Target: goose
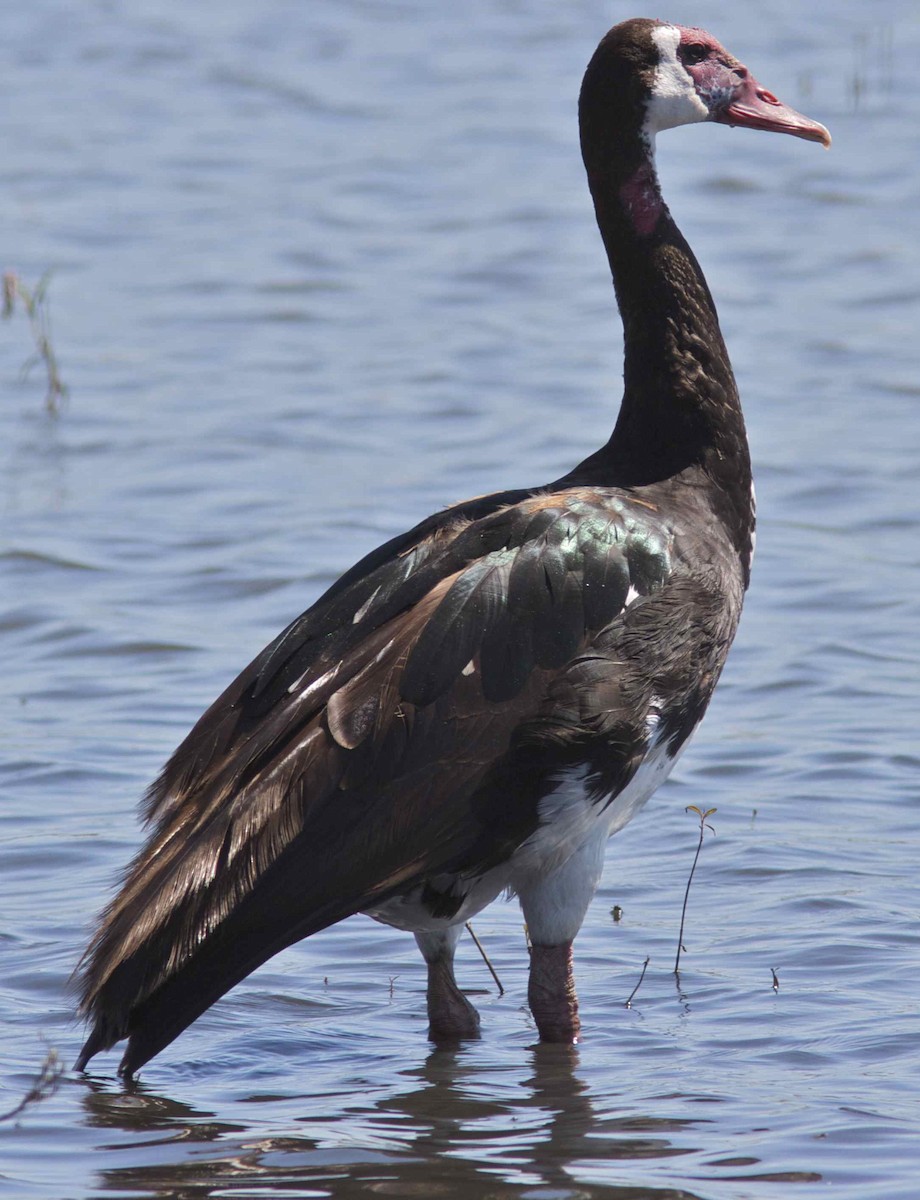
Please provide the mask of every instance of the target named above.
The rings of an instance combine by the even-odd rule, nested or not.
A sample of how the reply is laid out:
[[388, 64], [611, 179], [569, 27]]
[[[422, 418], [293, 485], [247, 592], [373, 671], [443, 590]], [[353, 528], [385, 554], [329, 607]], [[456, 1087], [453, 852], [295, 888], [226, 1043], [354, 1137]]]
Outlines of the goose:
[[750, 573], [755, 521], [750, 457], [739, 396], [707, 282], [662, 198], [653, 155], [658, 132], [699, 121], [784, 133], [830, 145], [828, 130], [780, 102], [705, 30], [640, 18], [617, 24], [601, 41], [586, 70], [578, 104], [582, 155], [624, 327], [624, 394], [612, 434], [602, 447], [553, 483], [470, 499], [435, 514], [361, 559], [262, 651], [200, 718], [148, 792], [142, 813], [151, 831], [98, 924], [78, 969], [81, 1014], [92, 1024], [75, 1069], [127, 1038], [119, 1072], [129, 1079], [240, 980], [284, 948], [358, 912], [413, 934], [427, 966], [428, 1034], [436, 1044], [479, 1036], [479, 1015], [454, 978], [454, 950], [466, 922], [504, 891], [517, 895], [529, 935], [528, 1003], [541, 1041], [574, 1042], [580, 1031], [571, 948], [600, 879], [607, 839], [630, 820], [667, 775], [705, 712], [735, 634]]

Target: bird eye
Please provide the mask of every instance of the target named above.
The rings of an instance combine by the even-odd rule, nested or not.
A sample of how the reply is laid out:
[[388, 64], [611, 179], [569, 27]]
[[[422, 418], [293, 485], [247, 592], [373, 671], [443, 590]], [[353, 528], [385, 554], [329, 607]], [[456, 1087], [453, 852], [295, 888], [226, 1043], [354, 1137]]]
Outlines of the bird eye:
[[706, 59], [709, 54], [709, 48], [701, 43], [693, 43], [680, 46], [680, 57], [685, 65], [697, 65]]

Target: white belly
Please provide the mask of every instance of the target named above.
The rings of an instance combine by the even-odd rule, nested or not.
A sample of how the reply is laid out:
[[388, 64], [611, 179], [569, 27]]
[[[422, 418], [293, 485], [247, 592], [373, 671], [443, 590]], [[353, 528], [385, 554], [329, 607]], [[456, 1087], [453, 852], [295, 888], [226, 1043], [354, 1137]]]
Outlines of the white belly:
[[505, 890], [519, 894], [532, 939], [542, 944], [558, 944], [575, 935], [600, 879], [606, 841], [635, 815], [670, 772], [679, 754], [668, 753], [667, 744], [653, 740], [648, 752], [632, 779], [610, 802], [590, 798], [586, 785], [586, 769], [581, 768], [561, 781], [539, 804], [539, 826], [505, 863], [462, 885], [469, 889], [458, 911], [449, 918], [433, 916], [421, 899], [421, 887], [366, 912], [381, 922], [413, 932], [436, 932], [469, 920]]

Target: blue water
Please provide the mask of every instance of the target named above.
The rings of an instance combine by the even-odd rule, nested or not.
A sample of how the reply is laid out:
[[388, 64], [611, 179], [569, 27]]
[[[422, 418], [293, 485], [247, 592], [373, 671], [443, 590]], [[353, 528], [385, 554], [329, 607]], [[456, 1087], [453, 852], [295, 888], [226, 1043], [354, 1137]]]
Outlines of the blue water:
[[[454, 7], [415, 0], [225, 0], [220, 4], [30, 1], [3, 14], [0, 197], [3, 265], [33, 287], [47, 269], [53, 343], [69, 396], [52, 416], [23, 312], [0, 324], [0, 722], [0, 1114], [19, 1105], [49, 1053], [69, 1067], [82, 1040], [65, 984], [112, 882], [139, 842], [134, 802], [200, 711], [259, 648], [360, 554], [442, 504], [476, 493], [552, 479], [608, 437], [619, 393], [621, 335], [579, 159], [574, 106], [583, 67], [607, 25], [634, 12], [592, 0], [472, 0]], [[434, 1053], [425, 1039], [424, 972], [412, 939], [358, 917], [279, 956], [228, 996], [123, 1091], [108, 1055], [0, 1125], [0, 1195], [19, 1198], [373, 1196], [765, 1200], [826, 1190], [847, 1200], [920, 1196], [918, 794], [920, 790], [920, 494], [920, 97], [914, 83], [920, 16], [908, 0], [741, 6], [677, 0], [661, 16], [710, 28], [775, 92], [832, 128], [834, 149], [720, 127], [677, 130], [659, 139], [664, 193], [710, 278], [745, 401], [759, 491], [758, 557], [742, 629], [707, 721], [674, 777], [610, 848], [605, 882], [575, 948], [585, 1036], [579, 1048], [538, 1047], [525, 1003], [526, 950], [517, 906], [498, 903], [474, 923], [507, 989], [500, 996], [470, 942], [462, 943], [459, 970], [483, 1015], [482, 1042]], [[671, 973], [681, 902], [697, 838], [689, 804], [716, 808], [691, 893], [679, 989]], [[623, 1007], [647, 955], [650, 965], [631, 1008]]]

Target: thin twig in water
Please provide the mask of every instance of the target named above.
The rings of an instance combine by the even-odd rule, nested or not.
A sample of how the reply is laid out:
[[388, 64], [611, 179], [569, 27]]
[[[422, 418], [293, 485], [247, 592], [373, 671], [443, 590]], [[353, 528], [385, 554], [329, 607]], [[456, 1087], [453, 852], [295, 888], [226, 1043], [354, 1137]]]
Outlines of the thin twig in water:
[[8, 319], [13, 315], [18, 301], [27, 315], [36, 352], [23, 366], [24, 376], [38, 360], [45, 364], [47, 383], [45, 403], [47, 412], [55, 417], [60, 412], [61, 402], [69, 393], [61, 378], [51, 339], [50, 317], [46, 301], [51, 272], [45, 272], [34, 289], [27, 286], [14, 271], [6, 271], [3, 276], [2, 318]]
[[627, 1008], [631, 1008], [631, 1004], [643, 981], [650, 960], [650, 956], [647, 956], [644, 962], [639, 979], [626, 1001], [624, 1006]]
[[707, 818], [718, 810], [714, 808], [710, 808], [704, 812], [695, 805], [685, 807], [685, 812], [693, 812], [698, 816], [700, 825], [699, 840], [691, 869], [686, 886], [682, 909], [677, 951], [673, 973], [679, 976], [679, 965], [681, 952], [685, 949], [683, 942], [684, 927], [690, 888], [703, 843], [705, 829], [709, 828], [715, 834], [714, 828], [707, 822]]
[[63, 1067], [56, 1050], [49, 1049], [33, 1082], [29, 1089], [17, 1105], [6, 1113], [0, 1114], [0, 1122], [12, 1120], [19, 1116], [27, 1107], [49, 1097], [57, 1090], [63, 1071]]
[[499, 990], [499, 995], [504, 995], [504, 988], [485, 950], [474, 931], [470, 922], [466, 922], [466, 928], [491, 974]]

